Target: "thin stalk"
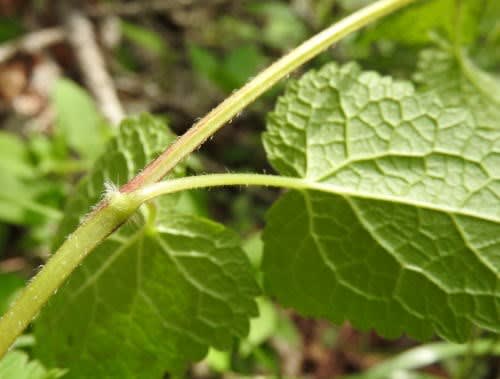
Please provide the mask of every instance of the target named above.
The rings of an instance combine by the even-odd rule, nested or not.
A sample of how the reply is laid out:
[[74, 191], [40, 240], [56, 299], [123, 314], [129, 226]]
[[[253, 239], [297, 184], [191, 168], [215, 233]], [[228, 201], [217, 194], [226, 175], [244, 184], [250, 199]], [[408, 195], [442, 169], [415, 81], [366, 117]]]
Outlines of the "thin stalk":
[[235, 92], [198, 122], [133, 179], [121, 188], [121, 192], [131, 192], [145, 184], [150, 184], [161, 180], [176, 164], [201, 145], [205, 140], [211, 136], [227, 122], [231, 120], [258, 97], [303, 64], [310, 60], [347, 35], [391, 13], [416, 0], [380, 0], [354, 13], [309, 39], [260, 73], [239, 90]]
[[475, 345], [480, 334], [480, 330], [476, 327], [471, 329], [469, 340], [467, 344], [467, 349], [462, 360], [457, 373], [456, 379], [466, 379], [473, 369], [474, 363], [474, 355]]
[[[147, 202], [159, 196], [186, 190], [216, 187], [235, 186], [262, 186], [301, 190], [308, 189], [314, 189], [332, 192], [331, 186], [320, 183], [311, 182], [301, 178], [262, 174], [244, 173], [228, 173], [224, 174], [212, 174], [192, 176], [155, 183], [150, 185], [144, 186], [137, 190], [122, 196], [132, 196], [140, 202]], [[342, 193], [342, 189], [335, 191], [334, 187], [335, 193]]]
[[233, 186], [263, 186], [299, 190], [313, 190], [350, 198], [376, 200], [396, 204], [407, 205], [429, 210], [483, 219], [498, 223], [498, 218], [475, 213], [475, 212], [454, 207], [436, 204], [429, 202], [403, 198], [391, 195], [375, 194], [369, 191], [363, 191], [339, 185], [317, 181], [313, 179], [253, 173], [226, 173], [224, 174], [211, 174], [186, 177], [164, 181], [144, 186], [137, 190], [123, 195], [126, 199], [129, 195], [133, 200], [141, 203], [149, 201], [159, 196], [186, 190], [216, 187]]
[[391, 377], [398, 372], [403, 372], [420, 368], [448, 359], [469, 354], [473, 356], [490, 355], [500, 355], [500, 345], [494, 340], [486, 339], [476, 340], [476, 342], [472, 348], [467, 344], [455, 344], [444, 342], [433, 343], [413, 348], [368, 370], [365, 374], [350, 376], [345, 379], [360, 379], [364, 378], [377, 379], [383, 379]]
[[[20, 296], [11, 306], [7, 312], [0, 320], [0, 358], [5, 354], [9, 347], [22, 332], [50, 297], [62, 284], [88, 253], [117, 228], [133, 213], [144, 199], [140, 199], [134, 191], [140, 190], [143, 186], [157, 182], [162, 178], [181, 160], [202, 144], [208, 138], [249, 104], [280, 80], [285, 77], [301, 65], [311, 59], [348, 34], [416, 0], [380, 0], [349, 16], [305, 42], [262, 72], [213, 110], [190, 129], [138, 175], [120, 189], [121, 194], [117, 193], [98, 204], [85, 220], [68, 238], [39, 273], [31, 281]], [[296, 187], [290, 181], [288, 188], [305, 188], [305, 182], [300, 185], [300, 179], [295, 179]], [[271, 182], [263, 185], [273, 185]], [[279, 179], [275, 179], [278, 186]]]

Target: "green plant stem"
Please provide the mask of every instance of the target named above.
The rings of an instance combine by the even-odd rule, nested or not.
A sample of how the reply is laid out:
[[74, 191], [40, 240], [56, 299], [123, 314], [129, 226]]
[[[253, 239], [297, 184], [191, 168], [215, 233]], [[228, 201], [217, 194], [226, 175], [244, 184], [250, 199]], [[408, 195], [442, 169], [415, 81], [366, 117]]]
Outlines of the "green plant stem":
[[487, 355], [500, 355], [500, 344], [494, 340], [484, 339], [476, 341], [472, 349], [469, 344], [455, 344], [444, 342], [433, 343], [417, 347], [400, 354], [395, 357], [384, 362], [367, 371], [365, 374], [346, 377], [346, 379], [360, 379], [364, 378], [377, 379], [383, 379], [391, 377], [395, 372], [412, 370], [427, 366], [446, 359], [469, 354], [474, 356]]
[[205, 140], [211, 136], [227, 122], [237, 115], [248, 105], [279, 81], [287, 76], [296, 69], [322, 52], [334, 43], [351, 33], [382, 17], [387, 15], [404, 6], [417, 0], [380, 0], [354, 13], [309, 39], [260, 73], [239, 90], [235, 92], [198, 122], [133, 179], [122, 188], [121, 192], [131, 192], [145, 184], [150, 184], [161, 180], [176, 164], [201, 145]]
[[467, 350], [465, 355], [464, 353], [464, 359], [462, 359], [459, 369], [456, 375], [456, 379], [466, 379], [472, 370], [474, 365], [474, 355], [475, 345], [477, 342], [480, 335], [480, 330], [476, 327], [471, 329], [469, 340], [467, 344]]
[[[236, 186], [265, 186], [292, 189], [312, 189], [323, 190], [331, 192], [331, 186], [313, 182], [300, 178], [274, 175], [245, 173], [228, 173], [224, 174], [212, 174], [192, 176], [160, 182], [145, 186], [129, 194], [124, 194], [124, 196], [132, 196], [142, 202], [146, 202], [159, 196], [181, 191], [186, 190], [213, 187]], [[338, 192], [343, 193], [340, 189]]]
[[[480, 216], [470, 211], [455, 208], [412, 199], [405, 199], [397, 196], [377, 194], [375, 197], [374, 194], [331, 183], [320, 182], [306, 178], [293, 177], [263, 174], [243, 173], [227, 173], [225, 174], [212, 174], [192, 176], [164, 181], [144, 186], [137, 190], [127, 194], [123, 194], [124, 197], [130, 196], [135, 201], [146, 202], [159, 196], [185, 190], [214, 187], [235, 186], [265, 186], [299, 190], [311, 190], [324, 192], [346, 197], [363, 199], [363, 198], [407, 205], [417, 206], [421, 208], [443, 212], [458, 214], [468, 217], [480, 217], [488, 219], [484, 214]], [[498, 222], [497, 218], [491, 218], [491, 222]]]
[[[263, 93], [300, 66], [311, 59], [348, 34], [416, 0], [380, 0], [347, 17], [305, 42], [262, 72], [218, 106], [191, 128], [139, 174], [119, 190], [123, 195], [115, 194], [114, 198], [100, 203], [81, 225], [68, 238], [39, 273], [32, 280], [19, 297], [0, 320], [0, 358], [4, 355], [17, 336], [22, 332], [46, 302], [89, 252], [125, 221], [140, 204], [136, 191], [148, 184], [155, 183], [165, 176], [176, 164], [201, 145], [204, 141]], [[291, 182], [289, 188], [295, 188]], [[272, 182], [263, 185], [274, 185]], [[279, 179], [275, 179], [278, 187]]]
[[23, 331], [45, 303], [57, 290], [69, 275], [81, 262], [91, 250], [130, 217], [140, 204], [130, 196], [125, 199], [124, 195], [116, 193], [107, 202], [90, 214], [87, 218], [65, 241], [55, 254], [42, 269], [29, 283], [7, 312], [0, 320], [0, 358], [4, 355], [15, 340]]

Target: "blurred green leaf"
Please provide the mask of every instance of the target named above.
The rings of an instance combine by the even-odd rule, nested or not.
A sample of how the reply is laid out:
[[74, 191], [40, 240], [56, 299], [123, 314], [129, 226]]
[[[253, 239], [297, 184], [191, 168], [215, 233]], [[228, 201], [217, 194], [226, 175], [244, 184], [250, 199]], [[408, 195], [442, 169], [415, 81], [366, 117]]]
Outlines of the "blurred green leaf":
[[282, 312], [277, 314], [278, 317], [274, 337], [282, 341], [288, 345], [292, 349], [297, 350], [301, 348], [301, 336], [299, 331], [294, 323], [288, 315]]
[[240, 342], [240, 354], [247, 356], [257, 347], [264, 342], [274, 334], [277, 324], [277, 316], [275, 308], [272, 302], [266, 298], [261, 297], [256, 299], [259, 311], [259, 315], [256, 317], [251, 319], [250, 324], [250, 331], [248, 336]]
[[266, 64], [267, 60], [265, 57], [255, 45], [244, 45], [232, 50], [224, 57], [220, 58], [209, 50], [192, 44], [189, 48], [189, 55], [191, 64], [194, 70], [203, 78], [213, 83], [221, 89], [228, 92], [240, 87], [261, 68]]
[[2, 184], [0, 194], [0, 219], [8, 223], [17, 224], [30, 224], [30, 219], [26, 212], [29, 205], [33, 201], [36, 196], [36, 192], [18, 177], [10, 175], [4, 175], [2, 178]]
[[252, 235], [244, 241], [243, 248], [249, 259], [252, 265], [256, 269], [260, 269], [262, 259], [263, 247], [263, 243], [261, 237], [261, 232]]
[[29, 150], [36, 164], [36, 169], [40, 175], [55, 174], [64, 175], [85, 172], [88, 168], [88, 163], [76, 158], [71, 157], [65, 144], [60, 138], [51, 138], [43, 134], [32, 134], [27, 142], [29, 146]]
[[62, 79], [57, 82], [53, 96], [53, 101], [57, 115], [57, 124], [58, 132], [62, 134], [68, 145], [81, 155], [86, 160], [93, 161], [102, 150], [110, 134], [108, 129], [94, 102], [84, 89], [72, 81], [67, 79]]
[[35, 174], [33, 167], [30, 161], [29, 153], [23, 140], [14, 134], [0, 130], [0, 169], [2, 174], [7, 173], [12, 174], [18, 177], [27, 178], [33, 177]]
[[338, 2], [343, 9], [349, 12], [352, 12], [369, 4], [374, 2], [376, 0], [338, 0]]
[[136, 24], [121, 20], [121, 29], [124, 37], [133, 43], [143, 48], [151, 53], [155, 55], [164, 57], [168, 56], [169, 50], [165, 40], [161, 35], [151, 30]]
[[209, 50], [197, 45], [190, 44], [188, 48], [188, 52], [191, 65], [194, 71], [198, 73], [202, 77], [208, 81], [217, 82], [217, 73], [219, 68], [219, 64], [217, 56]]
[[18, 19], [12, 18], [0, 18], [0, 43], [7, 41], [20, 36], [25, 31], [21, 23]]
[[370, 43], [380, 40], [388, 40], [392, 42], [399, 42], [405, 44], [426, 44], [432, 40], [432, 33], [438, 33], [448, 39], [454, 40], [458, 22], [460, 22], [460, 26], [461, 42], [468, 43], [472, 42], [477, 36], [478, 32], [478, 21], [482, 13], [484, 2], [480, 0], [464, 0], [460, 2], [462, 7], [460, 19], [457, 22], [457, 11], [455, 7], [456, 0], [424, 0], [416, 3], [385, 18], [381, 21], [365, 30], [362, 40], [366, 43]]
[[51, 212], [44, 206], [37, 203], [37, 198], [43, 189], [44, 184], [37, 176], [36, 168], [30, 160], [29, 150], [25, 142], [15, 135], [11, 133], [0, 131], [0, 170], [2, 173], [2, 185], [0, 189], [0, 219], [8, 223], [21, 224], [33, 224], [37, 215], [32, 213], [32, 211], [39, 213]]
[[218, 20], [214, 27], [214, 35], [219, 38], [223, 37], [224, 41], [218, 41], [227, 46], [234, 45], [243, 41], [248, 42], [259, 40], [261, 31], [256, 25], [245, 21], [241, 19], [230, 16], [224, 16]]
[[331, 25], [334, 14], [337, 13], [335, 6], [338, 0], [319, 0], [315, 2], [313, 14], [314, 16], [315, 27], [320, 27], [318, 28], [327, 27], [330, 23]]
[[308, 31], [304, 23], [293, 11], [290, 6], [284, 3], [259, 1], [253, 3], [248, 6], [249, 11], [264, 18], [265, 24], [262, 34], [263, 41], [272, 47], [281, 50], [286, 50], [295, 46], [305, 40], [308, 35]]
[[488, 42], [499, 42], [500, 36], [500, 2], [497, 0], [485, 0], [481, 21], [480, 26], [479, 24], [480, 33], [486, 35]]
[[134, 55], [132, 47], [126, 44], [121, 44], [116, 48], [114, 52], [116, 61], [121, 68], [127, 71], [135, 72], [139, 69], [140, 65], [136, 56]]
[[67, 370], [57, 369], [47, 369], [39, 362], [34, 360], [30, 361], [29, 357], [25, 352], [14, 350], [8, 353], [0, 362], [0, 379], [55, 379], [63, 377]]
[[223, 373], [229, 371], [231, 367], [231, 352], [217, 350], [213, 348], [210, 348], [205, 360], [204, 360], [211, 369], [217, 372]]
[[209, 217], [208, 200], [206, 191], [200, 190], [187, 190], [189, 191], [184, 191], [180, 194], [178, 202], [176, 209], [179, 213], [191, 214], [205, 217]]
[[255, 45], [245, 45], [238, 48], [231, 50], [225, 57], [220, 68], [219, 79], [219, 83], [222, 88], [228, 92], [240, 87], [247, 82], [246, 81], [257, 73], [259, 69], [263, 67], [267, 61], [264, 56]]

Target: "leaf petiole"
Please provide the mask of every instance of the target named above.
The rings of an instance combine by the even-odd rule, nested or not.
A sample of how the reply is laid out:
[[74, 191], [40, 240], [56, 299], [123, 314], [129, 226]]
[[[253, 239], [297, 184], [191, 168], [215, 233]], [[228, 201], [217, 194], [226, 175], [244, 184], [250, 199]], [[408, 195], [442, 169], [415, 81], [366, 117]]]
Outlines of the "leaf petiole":
[[466, 216], [479, 218], [497, 223], [499, 222], [498, 217], [491, 217], [481, 214], [477, 214], [471, 211], [459, 208], [391, 195], [385, 195], [362, 191], [335, 184], [316, 181], [314, 179], [284, 176], [263, 174], [241, 173], [229, 173], [227, 174], [210, 174], [186, 177], [164, 181], [145, 186], [135, 191], [122, 195], [125, 197], [130, 196], [132, 200], [142, 203], [149, 201], [159, 196], [186, 190], [214, 187], [235, 186], [262, 186], [301, 190], [308, 190], [324, 192], [352, 198], [367, 199], [420, 207], [426, 209], [448, 213], [458, 214]]

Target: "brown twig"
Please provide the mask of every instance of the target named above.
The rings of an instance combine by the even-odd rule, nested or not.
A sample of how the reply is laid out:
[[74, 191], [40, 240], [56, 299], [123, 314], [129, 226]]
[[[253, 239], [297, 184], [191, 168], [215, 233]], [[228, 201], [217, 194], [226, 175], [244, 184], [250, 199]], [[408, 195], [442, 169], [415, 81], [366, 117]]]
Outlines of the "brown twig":
[[105, 61], [98, 46], [92, 24], [85, 16], [84, 14], [74, 9], [70, 9], [66, 17], [66, 27], [68, 35], [68, 39], [73, 48], [86, 84], [95, 97], [100, 108], [104, 116], [115, 125], [118, 125], [121, 120], [126, 116], [117, 94], [112, 79], [107, 71]]

